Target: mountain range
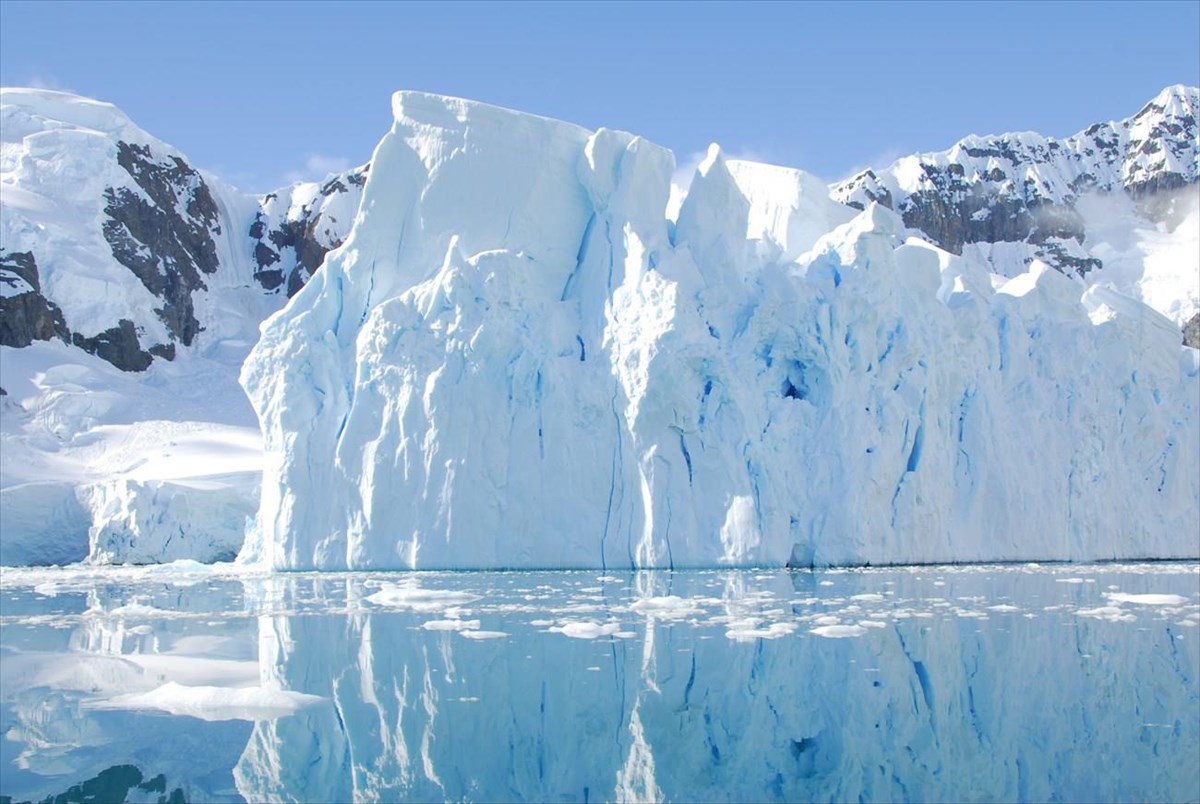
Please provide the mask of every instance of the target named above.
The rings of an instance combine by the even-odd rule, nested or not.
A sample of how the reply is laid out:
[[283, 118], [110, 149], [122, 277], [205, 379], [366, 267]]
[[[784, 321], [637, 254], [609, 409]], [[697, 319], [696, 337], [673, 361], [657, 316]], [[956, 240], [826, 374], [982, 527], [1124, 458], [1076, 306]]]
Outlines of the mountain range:
[[[0, 399], [6, 553], [0, 562], [210, 560], [238, 553], [246, 527], [298, 489], [272, 491], [259, 507], [259, 421], [266, 423], [268, 465], [291, 465], [298, 455], [279, 451], [331, 409], [344, 411], [324, 450], [343, 449], [361, 370], [347, 333], [373, 333], [368, 317], [391, 296], [435, 304], [433, 279], [462, 281], [499, 253], [575, 263], [555, 299], [580, 309], [544, 332], [532, 308], [500, 323], [481, 312], [482, 332], [506, 326], [532, 356], [563, 334], [562, 350], [624, 377], [615, 390], [599, 375], [557, 375], [504, 348], [509, 371], [489, 380], [508, 395], [496, 404], [541, 410], [555, 383], [576, 383], [581, 407], [615, 393], [611, 416], [633, 433], [648, 379], [629, 365], [662, 352], [670, 330], [687, 331], [664, 298], [640, 300], [621, 329], [613, 317], [645, 270], [671, 279], [654, 293], [695, 291], [698, 332], [669, 348], [696, 358], [750, 330], [773, 292], [794, 316], [814, 314], [816, 278], [832, 271], [833, 290], [874, 261], [903, 273], [937, 255], [945, 301], [1051, 285], [1060, 297], [1085, 295], [1095, 323], [1114, 317], [1200, 348], [1199, 90], [1173, 85], [1127, 120], [1094, 125], [1063, 141], [1029, 133], [966, 138], [947, 151], [913, 155], [830, 186], [799, 171], [724, 158], [714, 147], [673, 218], [661, 220], [671, 153], [619, 132], [592, 132], [470, 103], [410, 93], [398, 94], [397, 131], [432, 126], [442, 134], [378, 152], [406, 161], [412, 148], [425, 168], [389, 169], [369, 200], [376, 163], [258, 196], [241, 193], [139, 128], [112, 104], [45, 90], [5, 89], [0, 97]], [[727, 563], [752, 560], [765, 505], [748, 447], [700, 438], [707, 420], [735, 430], [758, 413], [719, 419], [720, 371], [698, 376], [699, 422], [662, 424], [679, 452], [688, 483], [708, 483], [721, 508], [715, 523]], [[763, 363], [756, 377], [724, 376], [725, 384], [764, 383], [823, 412], [853, 397], [831, 352], [806, 354], [829, 333], [770, 330], [747, 356]], [[887, 483], [893, 529], [930, 437], [927, 392], [914, 391], [913, 409], [880, 429], [899, 427], [900, 481]], [[470, 161], [475, 178], [455, 183], [430, 171], [442, 149], [478, 136], [478, 120], [510, 133], [477, 146], [510, 171], [492, 187], [493, 164]], [[516, 264], [488, 270], [474, 297], [510, 306], [544, 280]], [[871, 561], [872, 549], [851, 545], [822, 552], [817, 525], [793, 513], [791, 529], [810, 528], [792, 551], [795, 561]], [[950, 329], [908, 336], [898, 318], [867, 372], [907, 342], [917, 372]], [[358, 298], [361, 320], [343, 331], [340, 313], [326, 322], [343, 356], [330, 365], [306, 355], [328, 336], [307, 326]], [[865, 274], [850, 285], [882, 308], [884, 291], [900, 297], [924, 285]], [[610, 497], [594, 516], [658, 523], [657, 516], [612, 502], [617, 486], [597, 475]], [[994, 379], [968, 378], [954, 367], [961, 444], [970, 397]], [[704, 444], [720, 464], [741, 462], [745, 489], [730, 492], [724, 468], [705, 480]], [[633, 565], [665, 564], [668, 547], [646, 541], [641, 555], [630, 535], [628, 553]], [[308, 425], [280, 406], [285, 389], [289, 400], [320, 390]], [[532, 176], [543, 177], [526, 191], [561, 200], [559, 208], [512, 197]], [[308, 545], [291, 566], [330, 565], [319, 546]], [[353, 266], [368, 257], [397, 263], [387, 276]], [[646, 322], [657, 317], [666, 328], [643, 346], [634, 344]], [[444, 333], [411, 346], [439, 353], [455, 342]], [[545, 461], [549, 422], [539, 411], [535, 440]], [[604, 147], [620, 154], [604, 179], [595, 163]], [[564, 216], [587, 195], [581, 233]], [[499, 231], [479, 205], [490, 204], [510, 215]], [[630, 458], [601, 458], [614, 483]], [[817, 488], [863, 480], [848, 467]], [[1004, 345], [1007, 314], [985, 313]], [[338, 254], [336, 277], [306, 290]], [[663, 453], [630, 435], [612, 445]], [[1164, 434], [1163, 468], [1181, 438]], [[447, 529], [441, 508], [429, 510], [429, 527]], [[998, 379], [994, 409], [1013, 391]], [[786, 425], [797, 439], [819, 422]], [[629, 477], [653, 498], [654, 479]], [[617, 271], [641, 249], [644, 266]], [[243, 374], [252, 403], [235, 382], [252, 349]], [[606, 242], [607, 280], [596, 264]], [[530, 143], [559, 149], [537, 158]], [[416, 565], [416, 540], [401, 563]], [[779, 418], [764, 408], [763, 429]], [[290, 371], [309, 371], [301, 388]], [[260, 344], [259, 326], [275, 334]], [[877, 394], [872, 383], [852, 393]], [[886, 244], [867, 247], [866, 233]], [[694, 560], [714, 558], [698, 547]]]

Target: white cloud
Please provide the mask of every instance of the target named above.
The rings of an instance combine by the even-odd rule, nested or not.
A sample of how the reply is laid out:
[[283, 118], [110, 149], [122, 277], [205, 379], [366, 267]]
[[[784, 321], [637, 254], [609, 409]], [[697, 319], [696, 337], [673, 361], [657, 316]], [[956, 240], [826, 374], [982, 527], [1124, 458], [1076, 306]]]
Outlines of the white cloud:
[[29, 88], [36, 89], [51, 90], [79, 94], [73, 89], [68, 87], [52, 75], [33, 75], [27, 80], [26, 84]]
[[336, 157], [317, 154], [311, 154], [306, 157], [303, 169], [289, 171], [286, 175], [287, 183], [295, 183], [305, 181], [315, 181], [320, 180], [333, 173], [339, 173], [349, 170], [352, 165], [349, 159], [344, 157]]
[[834, 184], [840, 183], [848, 180], [868, 169], [880, 170], [889, 167], [900, 158], [909, 154], [894, 146], [886, 148], [864, 163], [853, 166], [840, 178]]

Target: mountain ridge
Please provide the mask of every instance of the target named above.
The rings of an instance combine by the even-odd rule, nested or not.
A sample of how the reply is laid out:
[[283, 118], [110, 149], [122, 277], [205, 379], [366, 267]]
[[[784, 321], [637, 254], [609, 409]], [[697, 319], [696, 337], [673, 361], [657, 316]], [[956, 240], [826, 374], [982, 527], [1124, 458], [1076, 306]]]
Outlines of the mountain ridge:
[[[326, 254], [345, 240], [355, 216], [369, 164], [257, 196], [246, 194], [193, 167], [182, 153], [139, 128], [116, 105], [59, 91], [6, 88], [4, 94], [3, 224], [0, 239], [0, 344], [21, 348], [35, 340], [60, 339], [128, 371], [142, 371], [155, 359], [172, 359], [178, 348], [188, 348], [208, 324], [197, 317], [198, 297], [214, 288], [259, 287], [265, 294], [293, 296], [318, 269]], [[1200, 89], [1173, 84], [1125, 120], [1094, 124], [1063, 141], [1030, 132], [964, 137], [948, 150], [909, 155], [882, 169], [869, 169], [829, 187], [832, 200], [857, 210], [874, 201], [897, 210], [907, 226], [954, 254], [975, 248], [1000, 276], [1014, 276], [1038, 258], [1057, 270], [1085, 275], [1102, 269], [1105, 261], [1090, 247], [1077, 201], [1089, 191], [1127, 193], [1150, 224], [1177, 224], [1198, 181], [1197, 115]], [[83, 261], [55, 250], [47, 208], [65, 200], [74, 202], [72, 227], [57, 233], [68, 244], [87, 244], [93, 254]], [[101, 306], [67, 290], [72, 273], [117, 284], [128, 299], [119, 299], [106, 287]], [[80, 216], [81, 193], [44, 178], [67, 171], [96, 194]], [[1186, 334], [1200, 325], [1200, 299], [1189, 298], [1175, 319]], [[44, 203], [27, 203], [31, 192]]]
[[1013, 276], [1037, 258], [1062, 271], [1084, 275], [1102, 268], [1104, 262], [1087, 248], [1085, 223], [1076, 206], [1087, 193], [1126, 193], [1150, 223], [1176, 226], [1187, 201], [1179, 192], [1195, 187], [1200, 173], [1200, 147], [1197, 143], [1197, 116], [1200, 112], [1200, 89], [1178, 85], [1168, 86], [1128, 119], [1093, 124], [1072, 136], [1059, 140], [1032, 132], [965, 137], [946, 150], [903, 156], [886, 168], [864, 170], [852, 178], [832, 185], [832, 197], [857, 209], [875, 201], [900, 213], [906, 225], [924, 233], [930, 241], [958, 255], [973, 244], [1024, 244], [1015, 254], [988, 250], [982, 255], [999, 275]]

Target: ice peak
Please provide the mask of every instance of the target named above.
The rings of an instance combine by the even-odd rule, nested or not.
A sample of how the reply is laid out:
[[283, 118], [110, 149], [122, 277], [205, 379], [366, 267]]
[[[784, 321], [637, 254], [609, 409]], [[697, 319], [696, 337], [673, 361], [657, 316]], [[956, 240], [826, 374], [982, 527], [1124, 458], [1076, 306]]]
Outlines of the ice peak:
[[1188, 118], [1194, 121], [1200, 106], [1200, 88], [1176, 84], [1165, 88], [1151, 100], [1135, 115], [1126, 122], [1133, 124], [1140, 124], [1150, 120], [1154, 121], [1173, 118]]

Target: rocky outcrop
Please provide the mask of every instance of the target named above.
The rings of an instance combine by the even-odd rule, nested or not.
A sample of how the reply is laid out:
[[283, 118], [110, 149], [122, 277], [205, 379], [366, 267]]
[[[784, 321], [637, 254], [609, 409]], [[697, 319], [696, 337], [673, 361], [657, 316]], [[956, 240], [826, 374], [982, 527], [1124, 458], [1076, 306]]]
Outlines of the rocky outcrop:
[[283, 287], [290, 298], [315, 274], [329, 251], [340, 246], [350, 230], [370, 165], [364, 166], [333, 176], [322, 183], [305, 183], [264, 196], [248, 233], [253, 242], [254, 276], [265, 290], [275, 292]]
[[217, 206], [204, 179], [179, 156], [156, 157], [149, 146], [118, 142], [117, 161], [135, 181], [141, 193], [125, 187], [106, 189], [103, 231], [115, 259], [130, 270], [152, 294], [162, 300], [163, 305], [155, 311], [174, 340], [189, 346], [202, 326], [195, 316], [192, 293], [207, 288], [201, 276], [214, 273], [219, 267], [214, 236], [221, 233]]
[[1200, 350], [1200, 313], [1196, 313], [1183, 327], [1183, 345]]
[[145, 350], [141, 347], [135, 325], [127, 319], [120, 319], [114, 327], [92, 336], [69, 331], [60, 308], [43, 295], [35, 257], [31, 252], [11, 252], [0, 257], [0, 344], [17, 348], [28, 346], [35, 341], [47, 341], [55, 338], [74, 345], [126, 371], [139, 371], [147, 368], [155, 356], [174, 359], [174, 345], [157, 345]]
[[0, 345], [22, 348], [36, 341], [45, 341], [55, 338], [69, 342], [69, 334], [61, 310], [43, 296], [35, 258], [31, 252], [12, 252], [0, 256]]
[[[142, 371], [149, 367], [153, 359], [152, 353], [142, 349], [133, 322], [128, 319], [120, 319], [117, 325], [93, 336], [86, 337], [74, 332], [71, 341], [74, 345], [105, 360], [123, 371]], [[160, 350], [157, 355], [171, 360], [174, 356], [173, 345], [169, 352], [161, 351], [169, 347], [157, 346], [151, 348]]]

